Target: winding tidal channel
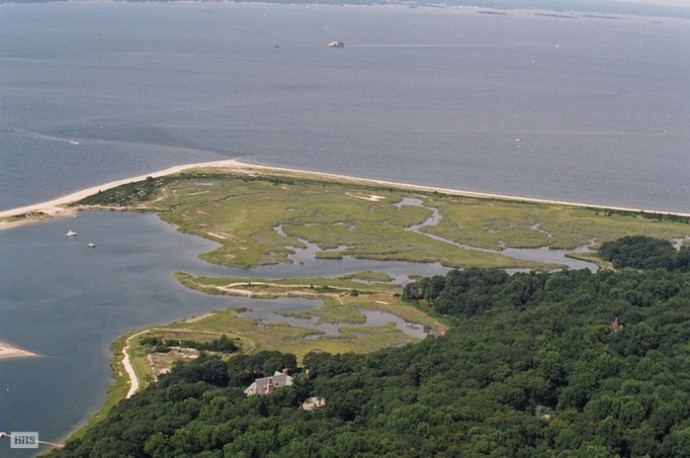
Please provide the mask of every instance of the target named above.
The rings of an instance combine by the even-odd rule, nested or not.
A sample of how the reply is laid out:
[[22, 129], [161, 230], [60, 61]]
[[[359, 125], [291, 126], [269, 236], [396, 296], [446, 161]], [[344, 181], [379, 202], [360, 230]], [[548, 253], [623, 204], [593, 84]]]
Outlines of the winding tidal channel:
[[[407, 230], [424, 235], [435, 240], [443, 242], [464, 249], [497, 254], [500, 254], [522, 260], [533, 261], [537, 262], [561, 264], [566, 266], [571, 269], [580, 269], [584, 268], [595, 270], [598, 268], [595, 264], [567, 257], [566, 254], [575, 252], [582, 253], [593, 251], [587, 246], [582, 246], [572, 250], [552, 249], [548, 247], [532, 248], [503, 248], [499, 251], [479, 248], [461, 244], [434, 234], [422, 231], [422, 228], [435, 226], [439, 224], [442, 218], [442, 214], [438, 208], [425, 206], [421, 199], [411, 198], [403, 198], [401, 202], [394, 204], [399, 208], [406, 205], [418, 206], [429, 209], [433, 212], [426, 220], [419, 224], [408, 227]], [[544, 233], [550, 238], [551, 234], [541, 229], [539, 224], [532, 226], [532, 230]]]

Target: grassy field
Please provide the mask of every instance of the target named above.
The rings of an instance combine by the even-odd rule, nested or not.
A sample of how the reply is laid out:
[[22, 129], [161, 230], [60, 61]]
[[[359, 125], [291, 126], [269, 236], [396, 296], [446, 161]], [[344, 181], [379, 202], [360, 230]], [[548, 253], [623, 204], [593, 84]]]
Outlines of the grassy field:
[[682, 238], [688, 235], [690, 228], [686, 222], [661, 221], [643, 213], [633, 214], [596, 209], [568, 206], [545, 205], [525, 202], [493, 201], [482, 199], [472, 199], [433, 195], [428, 198], [429, 205], [439, 208], [445, 216], [438, 225], [426, 231], [467, 245], [499, 250], [501, 246], [520, 248], [533, 248], [547, 246], [556, 249], [573, 249], [580, 246], [591, 245], [596, 248], [601, 242], [632, 234], [641, 234], [668, 239]]
[[[359, 258], [421, 262], [437, 262], [450, 267], [484, 267], [550, 269], [557, 266], [515, 259], [501, 254], [501, 248], [524, 248], [545, 247], [571, 249], [585, 245], [598, 246], [601, 242], [633, 234], [643, 234], [669, 239], [690, 237], [690, 228], [687, 218], [560, 205], [552, 205], [497, 199], [468, 197], [389, 186], [385, 187], [362, 183], [355, 179], [338, 181], [317, 175], [285, 171], [259, 174], [250, 170], [241, 173], [210, 171], [190, 172], [157, 180], [131, 185], [125, 190], [118, 188], [100, 194], [83, 203], [115, 205], [119, 202], [126, 207], [133, 203], [160, 212], [160, 217], [183, 231], [216, 241], [222, 246], [201, 256], [207, 261], [245, 268], [290, 261], [288, 256], [307, 241], [319, 246], [316, 257], [335, 259], [348, 255]], [[432, 213], [437, 208], [443, 216], [437, 225], [424, 227], [419, 234], [405, 229], [424, 222]], [[422, 202], [422, 206], [397, 205], [404, 198], [413, 198]], [[451, 244], [428, 237], [424, 233], [437, 235], [455, 243]], [[470, 248], [489, 249], [497, 252], [478, 251]]]

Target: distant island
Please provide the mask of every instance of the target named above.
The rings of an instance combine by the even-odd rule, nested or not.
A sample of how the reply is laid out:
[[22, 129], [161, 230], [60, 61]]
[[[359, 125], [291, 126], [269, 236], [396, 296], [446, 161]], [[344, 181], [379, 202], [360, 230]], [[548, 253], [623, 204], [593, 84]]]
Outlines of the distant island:
[[[311, 0], [264, 0], [258, 3], [298, 5], [336, 5], [341, 6], [354, 5], [358, 6], [367, 5], [393, 5], [409, 7], [459, 7], [486, 8], [490, 10], [531, 10], [552, 11], [556, 13], [578, 13], [592, 17], [612, 18], [607, 15], [624, 15], [662, 17], [674, 17], [690, 19], [690, 6], [674, 0], [645, 0], [639, 1], [611, 0], [563, 0], [559, 1], [549, 0], [450, 0], [446, 1], [420, 0], [406, 2], [377, 0], [323, 0], [319, 1]], [[0, 4], [7, 3], [37, 3], [62, 2], [67, 0], [0, 0]], [[180, 0], [124, 0], [132, 2], [139, 2], [174, 3]], [[233, 3], [257, 3], [250, 0], [234, 0]], [[217, 2], [221, 4], [221, 0], [197, 0], [201, 3]], [[569, 14], [554, 14], [558, 17], [575, 18]]]

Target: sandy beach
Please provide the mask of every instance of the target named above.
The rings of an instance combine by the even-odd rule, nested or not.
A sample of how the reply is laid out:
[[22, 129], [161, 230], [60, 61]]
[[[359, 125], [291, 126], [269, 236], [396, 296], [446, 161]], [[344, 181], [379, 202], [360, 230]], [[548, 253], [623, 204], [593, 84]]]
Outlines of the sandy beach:
[[108, 190], [126, 184], [144, 180], [149, 177], [155, 178], [161, 176], [170, 175], [191, 169], [211, 167], [236, 168], [247, 167], [233, 159], [180, 165], [139, 176], [118, 180], [84, 189], [49, 201], [6, 210], [0, 212], [0, 219], [9, 218], [32, 213], [36, 213], [36, 217], [32, 216], [16, 221], [0, 221], [0, 230], [39, 221], [46, 217], [72, 216], [77, 210], [73, 208], [65, 208], [70, 204], [102, 191]]
[[[0, 219], [6, 219], [0, 222], [0, 231], [6, 229], [43, 220], [48, 217], [72, 216], [78, 210], [67, 206], [93, 194], [133, 182], [144, 180], [149, 177], [154, 178], [179, 173], [190, 169], [211, 168], [220, 168], [243, 173], [269, 172], [292, 173], [302, 174], [338, 180], [406, 189], [414, 191], [437, 192], [452, 195], [492, 199], [497, 199], [557, 205], [572, 206], [638, 212], [642, 211], [663, 214], [671, 214], [690, 218], [690, 213], [685, 213], [658, 211], [651, 209], [639, 209], [592, 204], [580, 202], [574, 202], [476, 192], [446, 188], [411, 184], [391, 181], [362, 178], [322, 172], [247, 164], [233, 159], [219, 161], [185, 164], [138, 176], [114, 181], [82, 190], [48, 201], [12, 209], [0, 211]], [[36, 215], [14, 220], [7, 220], [14, 217], [33, 213]]]
[[16, 347], [5, 342], [0, 341], [0, 360], [19, 358], [35, 357], [39, 355], [33, 353]]

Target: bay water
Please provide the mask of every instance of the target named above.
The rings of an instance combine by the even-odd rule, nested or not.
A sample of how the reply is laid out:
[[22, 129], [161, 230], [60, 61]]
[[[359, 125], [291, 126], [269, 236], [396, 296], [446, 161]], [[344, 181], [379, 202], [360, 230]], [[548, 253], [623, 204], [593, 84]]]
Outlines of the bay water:
[[[484, 192], [655, 210], [690, 212], [690, 26], [687, 20], [668, 18], [556, 18], [519, 11], [500, 16], [466, 8], [347, 7], [245, 4], [60, 2], [40, 5], [10, 4], [0, 5], [0, 210], [33, 203], [112, 180], [138, 175], [177, 164], [237, 157], [246, 162], [291, 167]], [[326, 47], [331, 40], [344, 40], [345, 48]]]

